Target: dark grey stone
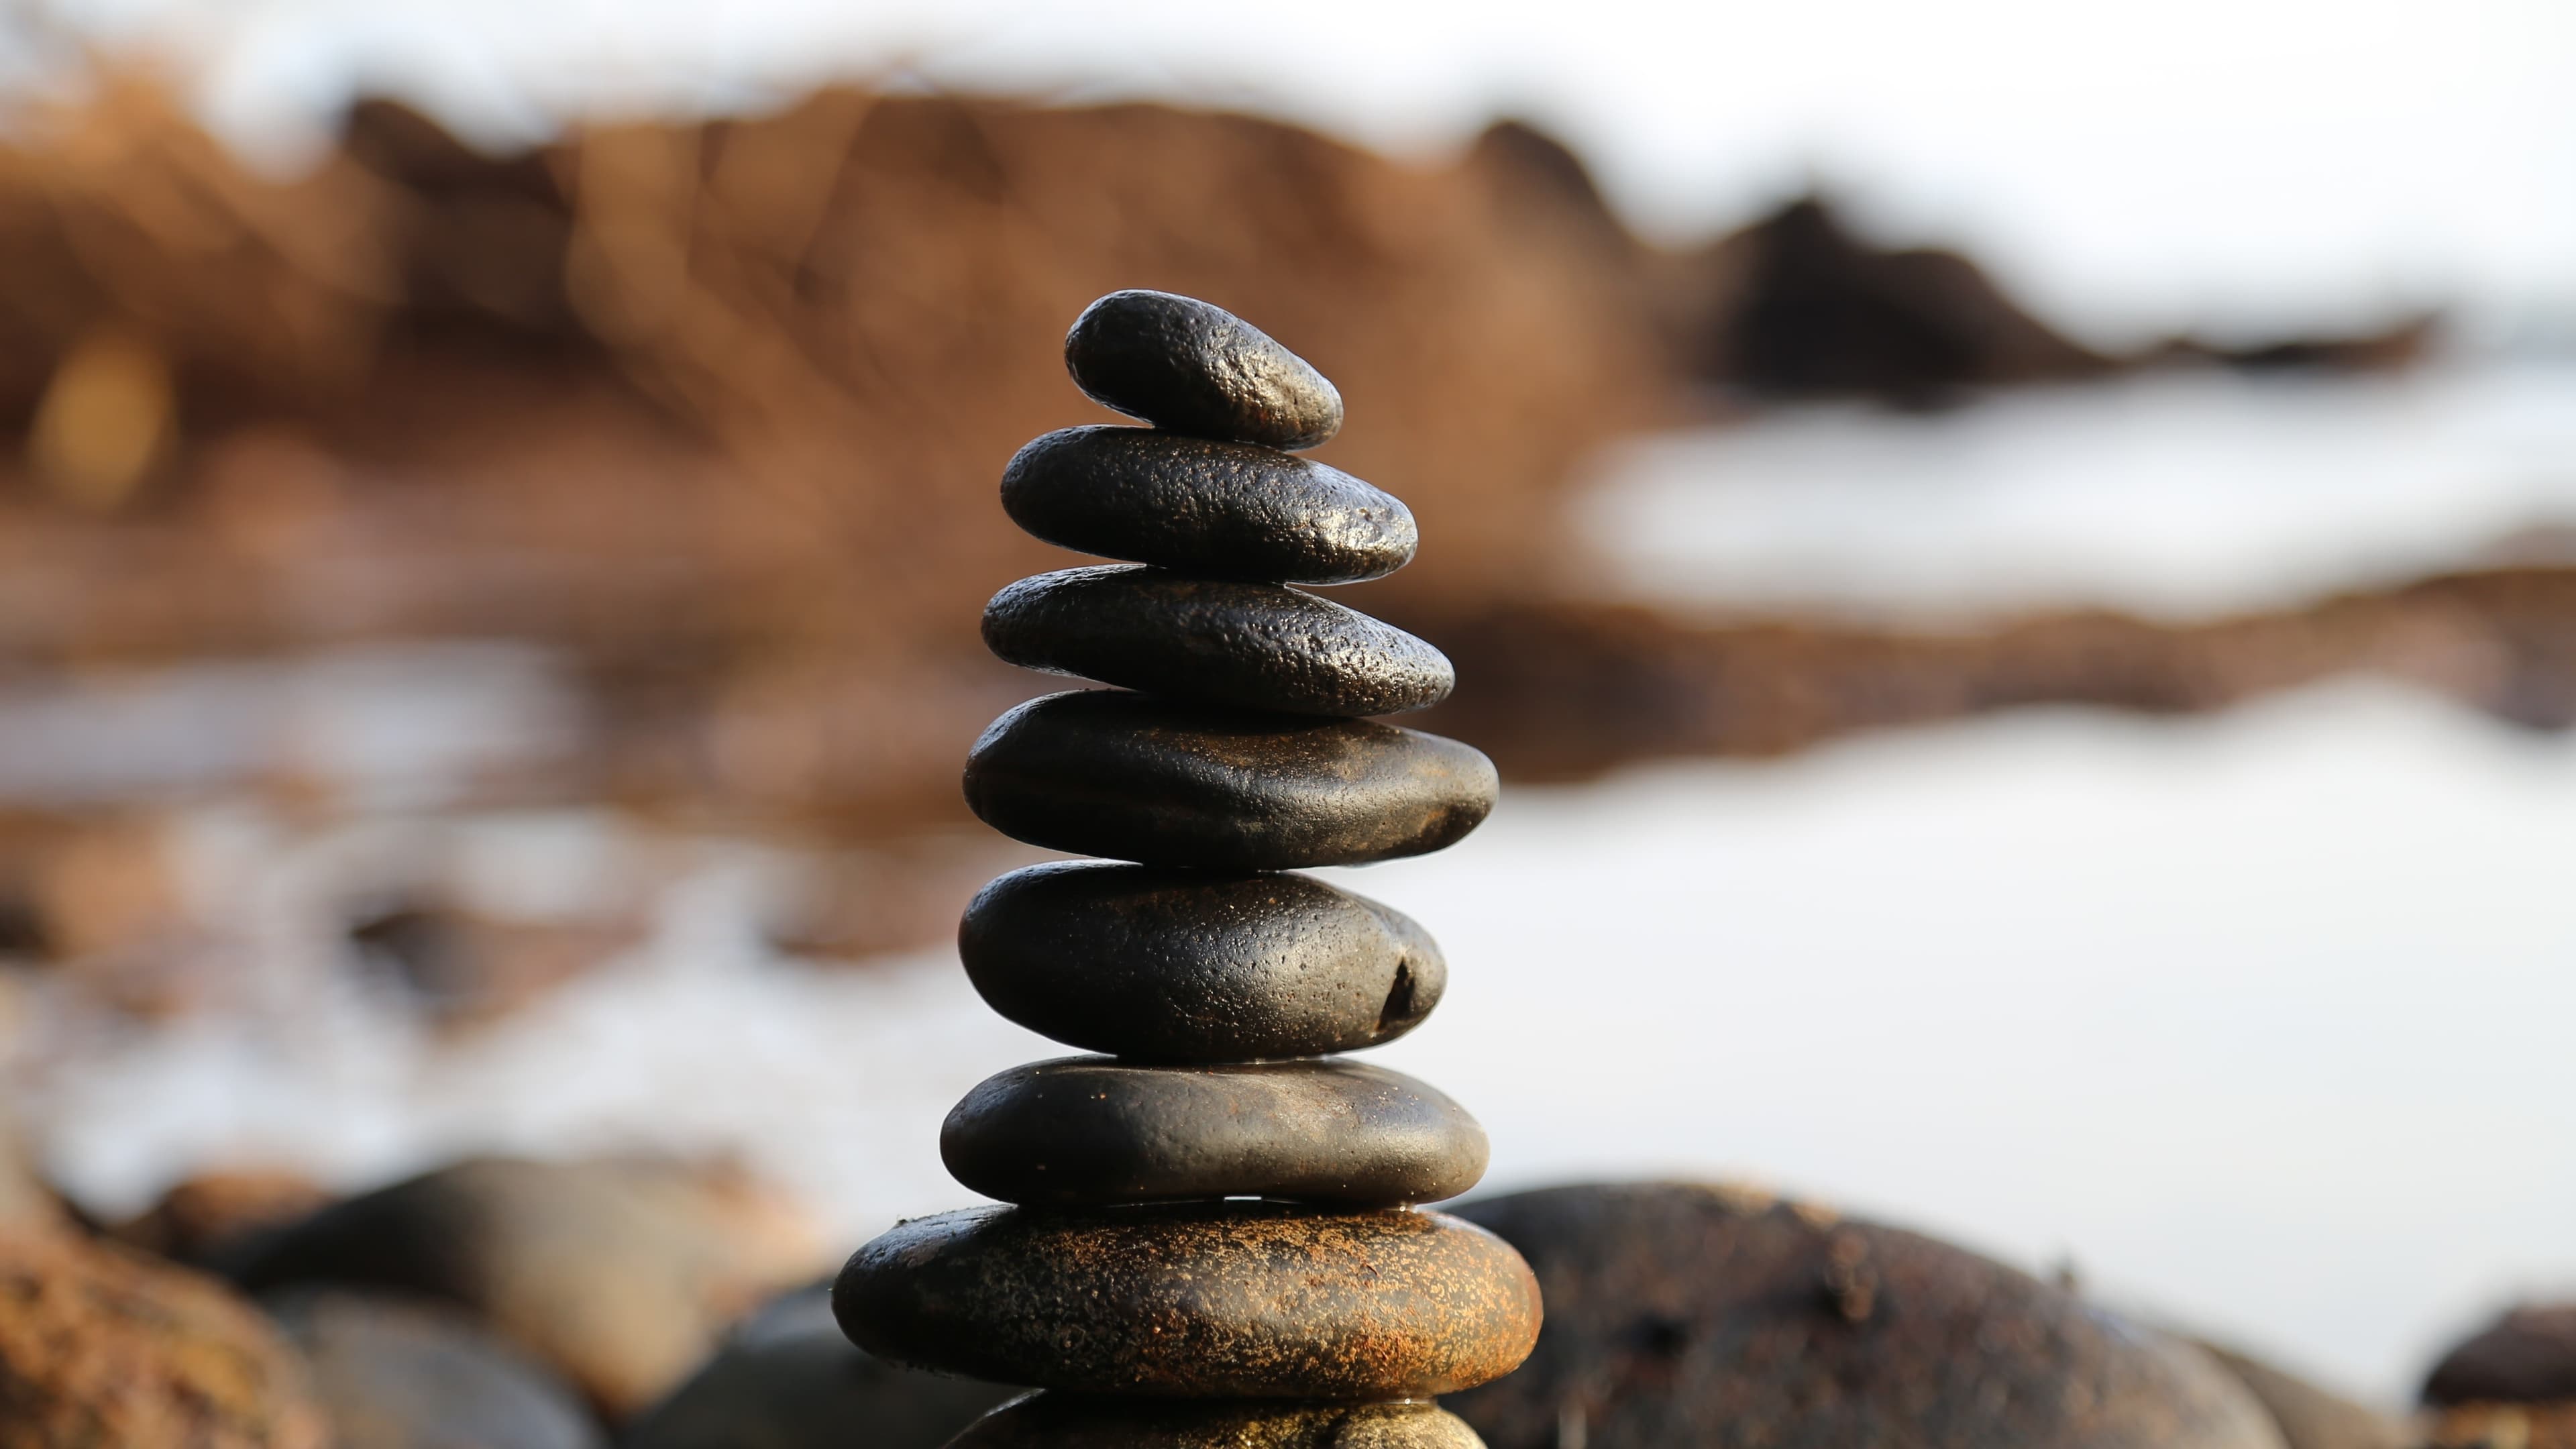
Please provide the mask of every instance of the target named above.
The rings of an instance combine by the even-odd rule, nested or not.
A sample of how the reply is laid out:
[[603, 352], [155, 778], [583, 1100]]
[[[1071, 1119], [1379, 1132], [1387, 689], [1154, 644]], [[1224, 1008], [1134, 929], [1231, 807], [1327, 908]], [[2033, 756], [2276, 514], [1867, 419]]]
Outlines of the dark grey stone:
[[1377, 715], [1424, 708], [1445, 698], [1455, 682], [1450, 663], [1438, 650], [1407, 632], [1333, 602], [1282, 585], [1194, 579], [1146, 566], [1110, 565], [1048, 573], [1014, 582], [995, 595], [983, 615], [983, 639], [998, 657], [1024, 667], [1091, 679], [1174, 698], [1249, 709], [1345, 716]]
[[1098, 426], [1059, 430], [1030, 441], [1008, 463], [1000, 486], [1004, 509], [1020, 527], [1041, 539], [1077, 551], [1162, 566], [1195, 575], [1242, 580], [1327, 584], [1381, 577], [1412, 559], [1418, 538], [1412, 514], [1397, 498], [1338, 470], [1266, 448], [1192, 438], [1146, 429]]
[[857, 1251], [836, 1280], [832, 1305], [843, 1329], [863, 1350], [925, 1369], [1054, 1389], [1181, 1398], [1263, 1398], [1358, 1402], [1442, 1395], [1507, 1373], [1526, 1356], [1539, 1327], [1539, 1288], [1518, 1256], [1495, 1236], [1445, 1215], [1408, 1209], [1330, 1215], [1278, 1204], [1226, 1202], [1072, 1212], [1006, 1208], [969, 1209], [905, 1222]]
[[996, 719], [972, 748], [964, 779], [966, 801], [987, 824], [1031, 845], [1143, 863], [1233, 872], [1353, 864], [1437, 851], [1464, 837], [1489, 814], [1499, 786], [1492, 764], [1482, 754], [1453, 740], [1372, 722], [1239, 712], [1159, 700], [1123, 691], [1075, 691], [1031, 700]]
[[2263, 1406], [2206, 1355], [2008, 1267], [1919, 1235], [1745, 1192], [1682, 1183], [1563, 1187], [1466, 1204], [1459, 1213], [1491, 1228], [1526, 1254], [1545, 1289], [1548, 1319], [1537, 1350], [1522, 1371], [1449, 1402], [1496, 1449], [1554, 1449], [1574, 1437], [1594, 1449], [1662, 1449], [1675, 1445], [1765, 1445], [1772, 1449], [1997, 1449], [2282, 1449]]
[[720, 1352], [669, 1396], [648, 1410], [620, 1436], [620, 1449], [922, 1449], [938, 1449], [989, 1410], [1019, 1392], [1007, 1387], [926, 1373], [867, 1355], [849, 1342], [832, 1319], [827, 1285], [775, 1299], [734, 1330]]
[[2517, 1306], [2450, 1350], [2429, 1375], [2421, 1393], [2424, 1402], [2435, 1407], [2474, 1402], [2529, 1403], [2576, 1402], [2576, 1302]]
[[1342, 426], [1343, 402], [1331, 384], [1307, 362], [1262, 332], [1210, 303], [1158, 291], [1127, 290], [1095, 300], [1076, 321], [1066, 340], [1067, 366], [1079, 388], [1104, 406], [1179, 433], [1289, 449], [1314, 447], [1330, 439]]
[[966, 910], [958, 938], [967, 974], [988, 1004], [1010, 1020], [1066, 1044], [1134, 1059], [1193, 1062], [1312, 1056], [1378, 1045], [1404, 1035], [1431, 1013], [1446, 988], [1446, 960], [1421, 926], [1389, 907], [1307, 877], [1272, 873], [1235, 876], [1084, 860], [1027, 867], [989, 883]]
[[942, 1157], [955, 1180], [989, 1197], [1026, 1206], [1077, 1207], [1244, 1196], [1365, 1207], [1433, 1202], [1466, 1192], [1483, 1176], [1489, 1154], [1485, 1132], [1461, 1106], [1423, 1082], [1382, 1068], [1335, 1059], [1201, 1066], [1135, 1066], [1104, 1057], [1080, 1057], [1017, 1066], [979, 1083], [948, 1115], [941, 1133]]
[[986, 1416], [953, 1442], [949, 1449], [1485, 1449], [1466, 1423], [1428, 1403], [1344, 1405], [1162, 1401], [1099, 1397], [1046, 1391], [1020, 1398]]
[[333, 1449], [596, 1449], [607, 1441], [596, 1422], [565, 1384], [458, 1312], [384, 1296], [327, 1290], [299, 1290], [271, 1298], [265, 1305], [307, 1363], [314, 1392], [331, 1424]]

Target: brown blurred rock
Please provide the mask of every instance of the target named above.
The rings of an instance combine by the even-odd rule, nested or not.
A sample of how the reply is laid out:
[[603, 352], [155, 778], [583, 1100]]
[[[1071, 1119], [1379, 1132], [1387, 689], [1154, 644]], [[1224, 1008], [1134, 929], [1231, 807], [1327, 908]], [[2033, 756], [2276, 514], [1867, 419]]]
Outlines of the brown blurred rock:
[[316, 1398], [330, 1424], [332, 1449], [601, 1449], [606, 1438], [570, 1388], [456, 1311], [379, 1295], [325, 1290], [293, 1290], [265, 1305], [308, 1367]]
[[717, 1356], [659, 1403], [637, 1418], [621, 1438], [622, 1449], [843, 1449], [863, 1425], [868, 1449], [935, 1449], [1019, 1389], [920, 1372], [871, 1357], [851, 1344], [832, 1318], [827, 1287], [813, 1287], [779, 1298], [735, 1329]]
[[150, 1209], [111, 1230], [118, 1240], [164, 1258], [212, 1271], [236, 1260], [259, 1239], [285, 1229], [335, 1200], [334, 1195], [303, 1174], [287, 1169], [242, 1168], [201, 1173], [172, 1186]]
[[1445, 1401], [1496, 1449], [1545, 1449], [1577, 1442], [1593, 1449], [1645, 1449], [1676, 1444], [1762, 1444], [1774, 1449], [1992, 1449], [2147, 1449], [2280, 1449], [2281, 1440], [2259, 1404], [2234, 1380], [2187, 1346], [2123, 1322], [2027, 1275], [1925, 1237], [1739, 1191], [1680, 1183], [1574, 1187], [1505, 1196], [1459, 1210], [1515, 1245], [1538, 1272], [1547, 1311], [1537, 1351], [1517, 1374]]
[[0, 1449], [101, 1449], [105, 1446], [167, 1446], [173, 1449], [322, 1449], [325, 1423], [308, 1395], [299, 1364], [260, 1314], [217, 1283], [118, 1246], [66, 1235], [0, 1233]]
[[773, 1292], [816, 1275], [828, 1260], [818, 1230], [799, 1210], [735, 1172], [640, 1161], [557, 1163], [477, 1158], [335, 1204], [263, 1245], [239, 1270], [240, 1281], [260, 1292], [304, 1283], [373, 1286], [455, 1303], [568, 1378], [614, 1420], [659, 1397], [708, 1356], [726, 1325]]
[[2404, 1425], [2393, 1418], [2319, 1386], [2270, 1363], [2217, 1344], [2195, 1339], [2194, 1344], [2212, 1357], [2255, 1396], [2270, 1415], [2288, 1449], [2407, 1449], [2412, 1441]]
[[36, 1171], [5, 1112], [0, 1112], [0, 1235], [47, 1232], [68, 1225], [61, 1203]]

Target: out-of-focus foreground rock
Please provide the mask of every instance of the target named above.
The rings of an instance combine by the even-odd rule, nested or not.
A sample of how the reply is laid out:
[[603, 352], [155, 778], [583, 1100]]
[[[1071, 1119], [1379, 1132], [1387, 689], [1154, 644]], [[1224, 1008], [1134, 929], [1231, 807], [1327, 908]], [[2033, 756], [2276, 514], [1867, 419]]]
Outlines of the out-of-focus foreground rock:
[[710, 1355], [728, 1325], [780, 1289], [809, 1280], [829, 1263], [820, 1235], [801, 1212], [767, 1190], [732, 1174], [653, 1162], [547, 1163], [479, 1158], [331, 1205], [265, 1243], [239, 1270], [239, 1281], [262, 1293], [292, 1286], [341, 1285], [405, 1293], [460, 1307], [574, 1384], [611, 1419], [622, 1418], [664, 1394]]
[[2263, 1407], [2232, 1377], [2190, 1345], [2130, 1324], [2039, 1280], [1928, 1238], [1741, 1191], [1682, 1184], [1567, 1187], [1474, 1202], [1457, 1211], [1508, 1239], [1537, 1271], [1548, 1312], [1536, 1354], [1513, 1376], [1444, 1401], [1497, 1449], [1644, 1449], [1661, 1445], [1762, 1443], [1780, 1449], [1862, 1449], [1867, 1446], [2051, 1449], [2281, 1449], [2283, 1441]]
[[94, 1449], [98, 1446], [186, 1445], [194, 1449], [325, 1449], [325, 1423], [295, 1356], [258, 1312], [219, 1284], [125, 1248], [67, 1233], [0, 1230], [0, 1445], [7, 1449]]

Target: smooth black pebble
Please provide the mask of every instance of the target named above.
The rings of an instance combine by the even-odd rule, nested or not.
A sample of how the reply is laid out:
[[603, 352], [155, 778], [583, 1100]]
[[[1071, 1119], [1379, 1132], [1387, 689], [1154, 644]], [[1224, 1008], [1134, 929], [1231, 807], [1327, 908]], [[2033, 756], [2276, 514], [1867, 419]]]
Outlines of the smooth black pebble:
[[1411, 513], [1398, 499], [1346, 473], [1271, 449], [1128, 427], [1098, 426], [1059, 430], [1030, 441], [1007, 464], [1001, 484], [1001, 502], [1014, 523], [1042, 540], [1076, 551], [1157, 565], [1200, 576], [1256, 581], [1333, 584], [1381, 577], [1402, 567], [1413, 558], [1419, 536]]
[[1081, 860], [1031, 866], [989, 882], [965, 911], [958, 942], [968, 976], [989, 1006], [1018, 1024], [1072, 1046], [1134, 1059], [1194, 1063], [1313, 1056], [1374, 1046], [1397, 1039], [1429, 1016], [1444, 992], [1448, 969], [1436, 944], [1422, 926], [1389, 907], [1304, 876], [1271, 872], [1238, 876]]
[[1423, 1082], [1379, 1067], [1339, 1060], [1264, 1062], [1214, 1066], [1140, 1066], [1105, 1057], [1080, 1057], [1015, 1066], [980, 1083], [949, 1113], [940, 1135], [943, 1160], [956, 1181], [991, 1198], [1030, 1206], [1083, 1207], [1243, 1196], [1365, 1207], [1431, 1203], [1467, 1192], [1482, 1176], [1489, 1156], [1486, 1134], [1463, 1107]]
[[1196, 579], [1145, 566], [1111, 565], [1061, 571], [1019, 580], [994, 595], [983, 616], [983, 638], [993, 653], [1009, 663], [1183, 699], [1250, 709], [1346, 716], [1378, 715], [1425, 708], [1445, 698], [1455, 682], [1452, 667], [1441, 651], [1404, 631], [1336, 603], [1282, 585]]
[[966, 799], [981, 820], [1015, 839], [1049, 848], [1148, 864], [1239, 871], [1357, 864], [1437, 851], [1464, 837], [1489, 814], [1499, 787], [1494, 767], [1483, 754], [1454, 740], [1373, 722], [1231, 711], [1105, 690], [1061, 693], [1029, 701], [998, 718], [972, 748], [964, 778]]
[[1083, 311], [1066, 338], [1066, 364], [1077, 385], [1100, 404], [1163, 428], [1202, 437], [1292, 449], [1312, 448], [1334, 437], [1343, 422], [1343, 405], [1337, 390], [1314, 367], [1258, 329], [1206, 301], [1155, 291], [1130, 289], [1103, 296]]

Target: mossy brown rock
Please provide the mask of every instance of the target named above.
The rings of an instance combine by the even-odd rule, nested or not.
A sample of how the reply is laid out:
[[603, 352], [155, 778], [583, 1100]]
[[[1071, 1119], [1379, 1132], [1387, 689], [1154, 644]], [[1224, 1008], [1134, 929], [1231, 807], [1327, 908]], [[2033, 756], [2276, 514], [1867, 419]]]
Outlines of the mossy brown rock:
[[1023, 667], [1086, 678], [1173, 698], [1239, 708], [1346, 716], [1380, 715], [1426, 708], [1447, 697], [1455, 681], [1449, 660], [1417, 637], [1352, 609], [1282, 585], [1194, 579], [1151, 567], [1112, 565], [1061, 571], [1019, 580], [997, 593], [983, 615], [983, 638], [994, 655]]
[[327, 1431], [295, 1357], [258, 1311], [216, 1282], [117, 1245], [64, 1234], [0, 1231], [0, 1444], [10, 1449], [106, 1449], [110, 1446], [188, 1446], [192, 1449], [323, 1449]]
[[1337, 469], [1265, 448], [1185, 437], [1146, 429], [1094, 425], [1048, 432], [1025, 445], [1005, 466], [1000, 498], [1012, 521], [1037, 538], [1075, 551], [1160, 566], [1193, 575], [1250, 581], [1331, 584], [1378, 578], [1404, 567], [1414, 556], [1419, 535], [1411, 511], [1395, 497]]
[[971, 981], [989, 1005], [1014, 1022], [1069, 1045], [1140, 1060], [1194, 1062], [1310, 1056], [1369, 1047], [1399, 1038], [1429, 1016], [1446, 989], [1446, 962], [1426, 930], [1393, 908], [1297, 874], [1230, 875], [1081, 860], [1027, 867], [991, 881], [969, 905], [959, 930], [960, 953]]
[[1483, 1449], [1482, 1443], [1464, 1422], [1429, 1403], [1397, 1403], [1354, 1406], [1176, 1402], [1102, 1398], [1049, 1391], [1023, 1397], [992, 1412], [950, 1443], [949, 1449]]
[[1292, 449], [1313, 447], [1329, 440], [1341, 427], [1343, 408], [1339, 393], [1312, 366], [1264, 333], [1208, 302], [1163, 292], [1130, 289], [1101, 297], [1084, 310], [1065, 339], [1067, 367], [1081, 390], [1105, 406], [1184, 434]]
[[920, 1367], [1004, 1382], [1085, 1392], [1191, 1398], [1288, 1398], [1343, 1402], [1423, 1397], [1457, 1390], [1510, 1372], [1529, 1352], [1541, 1317], [1538, 1289], [1520, 1258], [1492, 1234], [1440, 1214], [1403, 1210], [1327, 1215], [1264, 1203], [1229, 1202], [1065, 1213], [979, 1208], [905, 1222], [862, 1248], [841, 1272], [833, 1290], [836, 1319], [862, 1349]]
[[1059, 1207], [1243, 1197], [1361, 1206], [1388, 1206], [1445, 1200], [1471, 1189], [1484, 1173], [1489, 1149], [1483, 1129], [1456, 1102], [1414, 1078], [1360, 1063], [1313, 1060], [1210, 1066], [1144, 1066], [1087, 1056], [1029, 1064], [997, 1074], [974, 1088], [948, 1116], [940, 1137], [943, 1160], [960, 1184], [1004, 1202]]
[[973, 747], [965, 774], [965, 798], [985, 823], [1028, 844], [1149, 864], [1220, 870], [1261, 870], [1354, 864], [1437, 851], [1466, 836], [1490, 813], [1499, 785], [1492, 764], [1479, 751], [1453, 740], [1373, 722], [1252, 713], [1164, 701], [1123, 691], [1076, 691], [1033, 699], [997, 718]]
[[2233, 1379], [2190, 1346], [2130, 1324], [2030, 1276], [1925, 1237], [1739, 1191], [1685, 1184], [1564, 1187], [1468, 1204], [1460, 1213], [1495, 1230], [1527, 1257], [1547, 1293], [1547, 1324], [1529, 1364], [1512, 1376], [1449, 1402], [1496, 1449], [1551, 1449], [1576, 1433], [1593, 1449], [1659, 1449], [1676, 1444], [1754, 1444], [1791, 1449], [2282, 1449], [2265, 1410]]
[[669, 1162], [617, 1160], [564, 1163], [477, 1158], [332, 1205], [261, 1245], [239, 1271], [240, 1281], [262, 1292], [298, 1285], [334, 1284], [379, 1287], [457, 1305], [568, 1379], [611, 1419], [621, 1418], [667, 1391], [709, 1355], [727, 1323], [781, 1289], [811, 1278], [822, 1255], [818, 1233], [797, 1209], [739, 1175]]

